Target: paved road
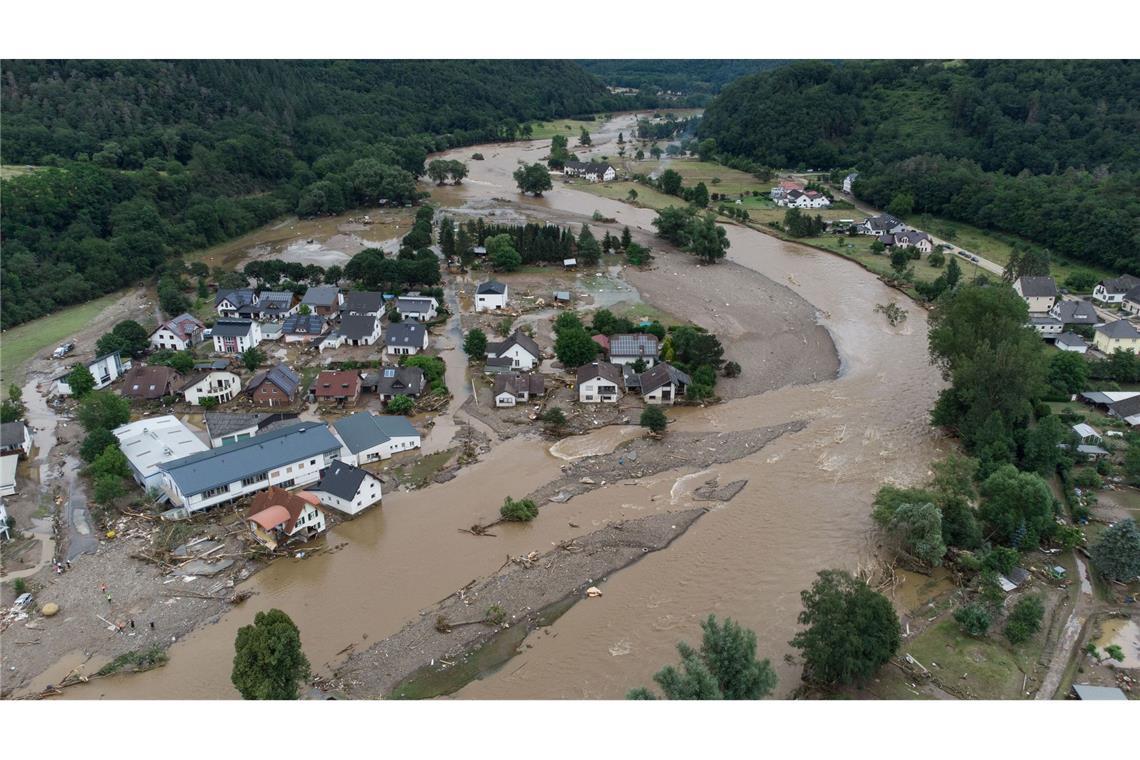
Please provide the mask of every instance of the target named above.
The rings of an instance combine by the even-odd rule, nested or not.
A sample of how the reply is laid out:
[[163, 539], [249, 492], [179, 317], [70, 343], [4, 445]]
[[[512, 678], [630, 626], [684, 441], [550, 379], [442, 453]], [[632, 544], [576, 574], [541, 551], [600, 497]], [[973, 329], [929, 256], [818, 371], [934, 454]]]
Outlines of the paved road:
[[84, 483], [79, 477], [80, 462], [72, 457], [66, 457], [63, 468], [68, 497], [64, 515], [67, 533], [67, 548], [66, 559], [73, 560], [84, 553], [94, 553], [98, 550], [99, 540], [92, 525], [88, 509]]

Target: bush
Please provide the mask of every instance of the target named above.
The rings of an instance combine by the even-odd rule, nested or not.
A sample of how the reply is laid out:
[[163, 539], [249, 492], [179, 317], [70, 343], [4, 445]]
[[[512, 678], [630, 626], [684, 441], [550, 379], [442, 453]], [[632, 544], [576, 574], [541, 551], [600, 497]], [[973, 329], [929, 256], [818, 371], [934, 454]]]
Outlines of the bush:
[[395, 415], [406, 415], [412, 412], [414, 408], [414, 403], [412, 399], [405, 395], [396, 395], [387, 403], [387, 413]]
[[955, 620], [966, 634], [976, 638], [980, 638], [985, 636], [991, 623], [990, 613], [982, 605], [971, 604], [957, 609], [953, 616]]
[[24, 578], [17, 578], [13, 583], [13, 591], [17, 596], [22, 594], [27, 591], [27, 584]]
[[736, 361], [729, 361], [725, 363], [723, 370], [725, 376], [731, 378], [738, 377], [741, 373], [741, 366]]
[[1085, 489], [1097, 490], [1101, 488], [1103, 484], [1102, 480], [1095, 470], [1086, 468], [1082, 468], [1074, 473], [1072, 477], [1072, 483], [1076, 486]]
[[667, 419], [663, 411], [658, 406], [648, 406], [642, 413], [640, 417], [640, 425], [649, 428], [653, 433], [658, 434], [664, 432], [667, 424]]
[[554, 428], [560, 428], [566, 424], [566, 416], [562, 409], [558, 407], [553, 407], [541, 413], [540, 420]]
[[1007, 639], [1013, 644], [1020, 644], [1028, 640], [1039, 630], [1044, 610], [1043, 605], [1039, 596], [1026, 596], [1018, 601], [1010, 615], [1003, 632]]
[[515, 500], [508, 496], [505, 499], [500, 511], [501, 519], [508, 521], [512, 521], [527, 522], [533, 520], [538, 514], [538, 509], [535, 503], [531, 500], [527, 499]]

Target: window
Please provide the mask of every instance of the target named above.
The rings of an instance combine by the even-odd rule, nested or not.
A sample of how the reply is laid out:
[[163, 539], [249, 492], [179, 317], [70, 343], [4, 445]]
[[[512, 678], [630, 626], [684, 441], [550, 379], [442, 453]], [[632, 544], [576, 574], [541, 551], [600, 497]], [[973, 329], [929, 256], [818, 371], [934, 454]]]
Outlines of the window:
[[269, 477], [268, 472], [264, 472], [242, 479], [241, 483], [244, 487], [248, 487], [260, 482], [267, 481]]
[[228, 493], [231, 485], [227, 484], [215, 488], [206, 490], [202, 494], [202, 498], [211, 498], [218, 495]]
[[315, 465], [316, 464], [316, 460], [315, 459], [311, 459], [309, 464], [311, 465]]

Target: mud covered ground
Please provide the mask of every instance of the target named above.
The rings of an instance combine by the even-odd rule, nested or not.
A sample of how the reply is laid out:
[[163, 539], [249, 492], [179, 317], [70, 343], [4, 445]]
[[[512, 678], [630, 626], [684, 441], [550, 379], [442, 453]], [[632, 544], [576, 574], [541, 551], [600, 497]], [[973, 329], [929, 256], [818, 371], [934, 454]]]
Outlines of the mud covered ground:
[[[426, 611], [394, 635], [350, 656], [336, 671], [329, 685], [349, 698], [375, 698], [389, 694], [393, 688], [425, 668], [443, 669], [458, 661], [507, 627], [532, 625], [543, 610], [571, 596], [584, 597], [587, 588], [602, 583], [607, 576], [668, 545], [685, 532], [707, 510], [693, 509], [614, 523], [598, 531], [564, 542], [546, 554], [509, 559], [498, 574], [465, 587]], [[503, 620], [499, 625], [482, 622], [490, 617]]]

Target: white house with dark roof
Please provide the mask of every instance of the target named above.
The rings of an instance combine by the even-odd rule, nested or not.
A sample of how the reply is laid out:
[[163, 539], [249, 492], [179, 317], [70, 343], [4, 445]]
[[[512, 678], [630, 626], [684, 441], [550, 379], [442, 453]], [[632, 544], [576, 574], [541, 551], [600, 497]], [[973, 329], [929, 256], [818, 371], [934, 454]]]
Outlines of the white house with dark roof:
[[406, 417], [390, 415], [377, 415], [364, 411], [340, 419], [333, 423], [333, 428], [343, 445], [340, 460], [356, 466], [389, 458], [396, 453], [421, 447], [421, 435]]
[[1121, 301], [1121, 307], [1123, 312], [1133, 315], [1140, 315], [1140, 285], [1129, 290], [1123, 297]]
[[1092, 298], [1098, 302], [1110, 304], [1121, 303], [1128, 292], [1140, 285], [1140, 277], [1126, 274], [1116, 278], [1099, 282], [1094, 288]]
[[496, 407], [512, 407], [519, 403], [528, 403], [531, 398], [543, 395], [545, 387], [544, 378], [541, 374], [534, 374], [504, 373], [496, 376], [494, 382], [492, 396]]
[[904, 230], [894, 235], [894, 244], [903, 247], [913, 247], [921, 253], [927, 254], [933, 251], [933, 242], [931, 238], [927, 233], [917, 230]]
[[1051, 339], [1057, 337], [1062, 333], [1064, 326], [1061, 321], [1047, 314], [1032, 314], [1029, 319], [1029, 325], [1040, 335], [1046, 339]]
[[852, 194], [854, 181], [858, 178], [859, 174], [856, 172], [846, 175], [842, 183], [842, 191], [847, 194]]
[[493, 311], [506, 308], [509, 297], [509, 289], [507, 284], [491, 280], [478, 285], [475, 296], [475, 312]]
[[510, 369], [515, 370], [529, 371], [541, 362], [541, 350], [537, 343], [526, 333], [517, 330], [504, 341], [493, 343], [488, 343], [486, 350], [486, 358], [490, 360], [497, 360], [501, 362], [505, 359], [510, 359]]
[[831, 202], [826, 195], [813, 190], [807, 191], [797, 189], [793, 189], [786, 192], [781, 198], [776, 201], [777, 205], [792, 208], [800, 208], [809, 209], [824, 208], [830, 206]]
[[299, 307], [296, 297], [291, 291], [271, 291], [265, 290], [251, 303], [240, 306], [236, 311], [239, 317], [262, 321], [283, 319], [295, 313]]
[[417, 294], [410, 294], [396, 298], [396, 309], [402, 320], [413, 320], [421, 322], [431, 321], [436, 317], [439, 304], [436, 298], [429, 296], [421, 296]]
[[165, 349], [180, 351], [189, 349], [202, 342], [205, 325], [195, 317], [187, 313], [183, 313], [159, 326], [149, 337], [149, 342], [152, 348], [160, 350]]
[[309, 288], [301, 299], [300, 306], [308, 306], [311, 313], [326, 317], [334, 317], [340, 312], [343, 301], [343, 296], [337, 286], [318, 286]]
[[347, 515], [354, 515], [382, 501], [382, 483], [376, 476], [366, 470], [350, 465], [338, 459], [333, 461], [319, 482], [306, 490], [317, 496], [323, 506], [335, 509]]
[[6, 455], [13, 454], [26, 456], [30, 455], [33, 441], [30, 430], [24, 421], [14, 421], [0, 424], [0, 455]]
[[429, 343], [428, 332], [425, 325], [415, 322], [400, 322], [389, 325], [384, 337], [387, 355], [414, 355], [426, 349]]
[[622, 368], [616, 364], [601, 362], [596, 362], [578, 368], [576, 375], [576, 382], [579, 401], [585, 403], [616, 403], [621, 397], [624, 384]]
[[1091, 303], [1083, 300], [1058, 300], [1050, 311], [1050, 315], [1059, 320], [1067, 327], [1074, 325], [1082, 325], [1095, 326], [1102, 321]]
[[1030, 314], [1047, 314], [1055, 305], [1058, 294], [1058, 290], [1054, 278], [1047, 276], [1023, 276], [1014, 281], [1013, 288], [1022, 299], [1027, 303]]
[[363, 372], [363, 390], [377, 393], [381, 401], [386, 402], [399, 395], [415, 398], [422, 394], [424, 383], [424, 375], [422, 369], [418, 367], [396, 367], [384, 366], [377, 370]]
[[563, 173], [567, 176], [574, 176], [584, 178], [591, 182], [608, 182], [616, 179], [616, 171], [612, 165], [601, 163], [568, 161], [564, 163]]
[[258, 322], [247, 319], [219, 319], [214, 324], [211, 335], [214, 343], [214, 350], [218, 353], [236, 355], [256, 346], [261, 342], [261, 328]]
[[211, 367], [198, 370], [186, 377], [177, 389], [177, 393], [183, 396], [188, 403], [195, 405], [201, 405], [206, 399], [213, 399], [214, 403], [225, 403], [236, 397], [242, 391], [241, 378], [235, 373], [226, 369], [216, 369]]
[[1073, 352], [1083, 354], [1087, 352], [1088, 348], [1088, 343], [1080, 336], [1071, 332], [1063, 332], [1055, 338], [1054, 345], [1058, 350]]
[[639, 374], [638, 381], [643, 399], [649, 404], [672, 405], [678, 397], [683, 396], [687, 388], [691, 383], [690, 376], [665, 362], [661, 362], [651, 368]]
[[860, 234], [873, 235], [877, 237], [887, 234], [892, 235], [907, 229], [903, 222], [892, 215], [884, 213], [873, 217], [864, 218], [866, 219], [855, 227]]
[[1104, 354], [1110, 355], [1117, 350], [1129, 351], [1135, 353], [1140, 353], [1140, 330], [1128, 320], [1121, 319], [1096, 327], [1094, 335], [1094, 346]]
[[[131, 361], [122, 359], [119, 350], [96, 358], [85, 365], [92, 375], [95, 381], [94, 389], [99, 390], [103, 389], [122, 376], [133, 367]], [[71, 371], [70, 368], [67, 372], [53, 379], [55, 386], [55, 393], [59, 395], [71, 395], [71, 389], [68, 380]]]
[[321, 344], [322, 349], [329, 347], [330, 339], [338, 345], [361, 346], [369, 346], [377, 344], [381, 337], [381, 320], [377, 314], [346, 314], [342, 314], [341, 322], [334, 335]]
[[378, 316], [382, 315], [384, 308], [383, 293], [376, 291], [349, 291], [344, 297], [341, 307], [342, 318], [346, 315], [367, 315]]
[[640, 359], [644, 361], [647, 368], [652, 367], [659, 360], [660, 342], [655, 335], [647, 333], [616, 334], [609, 337], [609, 359], [611, 363], [621, 365], [634, 363]]
[[263, 490], [272, 485], [289, 488], [318, 481], [321, 472], [341, 454], [341, 443], [324, 423], [298, 422], [232, 444], [187, 456], [160, 465], [162, 491], [175, 506], [183, 507], [192, 513]]
[[254, 291], [248, 288], [219, 291], [215, 301], [215, 310], [221, 318], [237, 318], [239, 309], [255, 302], [257, 297]]
[[287, 318], [282, 324], [282, 333], [285, 343], [311, 343], [321, 340], [327, 330], [327, 324], [324, 317], [319, 314], [314, 313], [306, 315], [295, 314]]

